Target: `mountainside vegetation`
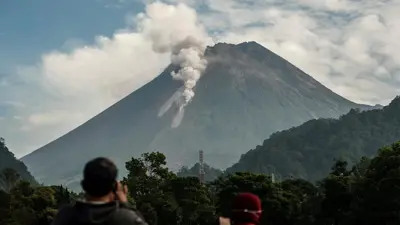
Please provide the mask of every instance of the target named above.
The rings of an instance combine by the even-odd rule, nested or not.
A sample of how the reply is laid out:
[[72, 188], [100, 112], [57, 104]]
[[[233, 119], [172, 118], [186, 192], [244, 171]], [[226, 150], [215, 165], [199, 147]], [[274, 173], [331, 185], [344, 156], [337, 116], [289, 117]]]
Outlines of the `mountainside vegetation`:
[[[351, 168], [346, 161], [336, 160], [331, 167], [329, 174], [315, 184], [301, 179], [290, 179], [274, 182], [269, 175], [246, 172], [233, 173], [222, 176], [212, 182], [201, 184], [197, 177], [180, 177], [166, 168], [166, 158], [163, 154], [158, 152], [146, 153], [137, 158], [132, 158], [126, 162], [127, 176], [123, 179], [123, 183], [127, 184], [130, 191], [129, 202], [138, 209], [150, 225], [204, 225], [217, 224], [218, 216], [229, 217], [232, 200], [237, 193], [244, 192], [251, 192], [258, 195], [262, 199], [263, 209], [261, 225], [380, 225], [384, 224], [389, 225], [400, 224], [398, 210], [400, 206], [400, 187], [398, 183], [400, 176], [400, 142], [380, 148], [376, 157], [371, 158], [363, 157]], [[73, 204], [80, 196], [60, 186], [40, 186], [34, 187], [28, 182], [22, 180], [17, 182], [9, 192], [0, 191], [0, 224], [15, 225], [49, 225], [57, 212], [57, 208], [65, 204]]]
[[328, 172], [333, 159], [338, 159], [345, 160], [352, 164], [356, 162], [361, 156], [373, 156], [376, 149], [394, 142], [400, 139], [400, 97], [396, 97], [390, 104], [382, 109], [377, 109], [366, 111], [362, 111], [354, 109], [337, 119], [317, 119], [306, 122], [300, 126], [283, 131], [274, 133], [259, 146], [243, 155], [237, 164], [226, 170], [227, 172], [246, 171], [261, 173], [274, 174], [282, 179], [289, 177], [294, 177], [306, 179], [313, 181], [323, 178]]
[[0, 138], [0, 189], [9, 189], [11, 188], [10, 183], [11, 181], [21, 179], [26, 180], [31, 182], [35, 182], [34, 178], [30, 173], [24, 163], [15, 158], [14, 153], [10, 152], [6, 145], [4, 138]]

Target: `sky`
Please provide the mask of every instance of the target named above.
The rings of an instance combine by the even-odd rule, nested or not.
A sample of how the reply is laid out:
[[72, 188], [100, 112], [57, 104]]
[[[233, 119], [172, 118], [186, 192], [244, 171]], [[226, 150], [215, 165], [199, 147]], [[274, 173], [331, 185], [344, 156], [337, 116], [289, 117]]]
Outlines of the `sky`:
[[[188, 35], [203, 35], [214, 42], [240, 43], [246, 41], [256, 41], [289, 61], [337, 93], [357, 103], [376, 104], [388, 104], [400, 91], [400, 22], [396, 13], [400, 11], [400, 0], [166, 0], [157, 8], [152, 0], [65, 0], [61, 1], [43, 0], [0, 0], [0, 136], [5, 138], [9, 148], [18, 157], [25, 155], [75, 128], [155, 77], [170, 63], [169, 55], [155, 52], [146, 27], [150, 25], [142, 20], [146, 15], [158, 21], [156, 25], [173, 34]], [[159, 15], [173, 15], [170, 20], [163, 20]]]

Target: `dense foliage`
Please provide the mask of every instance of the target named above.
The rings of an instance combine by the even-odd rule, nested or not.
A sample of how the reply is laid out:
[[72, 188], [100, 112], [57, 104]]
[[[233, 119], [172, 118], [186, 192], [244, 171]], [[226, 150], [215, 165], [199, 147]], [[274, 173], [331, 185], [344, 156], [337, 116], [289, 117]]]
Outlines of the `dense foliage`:
[[333, 158], [346, 160], [353, 165], [361, 156], [366, 156], [370, 157], [374, 155], [376, 150], [382, 146], [387, 145], [396, 141], [400, 138], [400, 97], [396, 97], [390, 104], [382, 109], [376, 109], [368, 111], [361, 111], [353, 109], [347, 114], [342, 116], [338, 119], [317, 119], [309, 121], [297, 127], [288, 130], [275, 133], [261, 145], [250, 151], [242, 156], [238, 163], [227, 170], [228, 172], [245, 171], [260, 173], [274, 174], [282, 179], [291, 177], [301, 178], [314, 181], [321, 179], [328, 173]]
[[[34, 180], [33, 176], [29, 173], [27, 168], [24, 163], [16, 159], [12, 152], [10, 152], [5, 143], [5, 140], [2, 138], [0, 138], [0, 171], [3, 171], [2, 175], [9, 176], [20, 176], [22, 179], [34, 182]], [[0, 182], [0, 189], [8, 188], [4, 182]], [[11, 171], [17, 171], [18, 175], [14, 174], [9, 174], [14, 172]]]
[[[400, 217], [398, 213], [400, 206], [400, 142], [379, 149], [377, 156], [371, 159], [363, 157], [350, 169], [346, 161], [339, 160], [334, 163], [329, 174], [324, 178], [315, 184], [299, 179], [288, 179], [281, 182], [275, 182], [267, 175], [245, 172], [224, 175], [212, 182], [202, 185], [196, 177], [180, 177], [168, 170], [165, 156], [157, 152], [143, 154], [141, 158], [132, 158], [125, 164], [129, 173], [122, 181], [129, 186], [130, 193], [130, 202], [143, 214], [150, 225], [205, 225], [216, 224], [218, 215], [228, 216], [232, 198], [239, 192], [249, 191], [259, 195], [263, 202], [263, 213], [262, 224], [275, 225], [378, 225], [400, 224]], [[58, 186], [47, 187], [35, 186], [14, 176], [10, 176], [14, 179], [1, 180], [8, 183], [9, 190], [0, 192], [0, 224], [15, 225], [46, 225], [50, 223], [58, 207], [66, 203], [71, 203], [78, 197], [66, 189]], [[7, 173], [13, 174], [10, 169]]]

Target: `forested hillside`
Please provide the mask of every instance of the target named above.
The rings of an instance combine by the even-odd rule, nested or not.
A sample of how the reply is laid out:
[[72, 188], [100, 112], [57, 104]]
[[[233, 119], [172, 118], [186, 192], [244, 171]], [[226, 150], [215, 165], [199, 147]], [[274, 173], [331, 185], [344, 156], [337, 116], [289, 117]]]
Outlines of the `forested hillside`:
[[318, 180], [325, 176], [329, 171], [330, 166], [334, 159], [342, 159], [346, 160], [350, 163], [354, 163], [362, 156], [372, 156], [379, 147], [392, 143], [400, 139], [400, 97], [396, 97], [390, 104], [382, 109], [376, 109], [368, 111], [351, 110], [348, 114], [342, 116], [338, 119], [319, 119], [311, 120], [299, 126], [280, 132], [276, 132], [263, 142], [263, 144], [250, 151], [242, 156], [238, 163], [227, 169], [227, 172], [244, 171], [267, 173], [275, 173], [279, 178], [292, 177], [290, 176], [312, 180]]
[[[12, 152], [10, 152], [5, 143], [4, 139], [0, 137], [0, 168], [1, 176], [8, 176], [4, 174], [11, 173], [11, 169], [17, 172], [22, 179], [27, 180], [31, 182], [35, 180], [34, 179], [33, 177], [29, 172], [27, 168], [24, 163], [15, 158], [15, 157]], [[4, 182], [0, 182], [0, 188], [5, 188], [4, 186]]]
[[[138, 158], [132, 158], [125, 164], [129, 174], [122, 181], [129, 186], [130, 202], [142, 213], [149, 225], [204, 225], [217, 224], [218, 216], [230, 216], [231, 201], [238, 192], [251, 192], [258, 195], [261, 199], [263, 204], [263, 213], [260, 225], [380, 225], [384, 224], [389, 225], [400, 224], [398, 213], [400, 205], [400, 189], [398, 185], [400, 165], [400, 142], [391, 145], [380, 149], [377, 156], [371, 159], [362, 157], [355, 166], [349, 168], [346, 161], [337, 161], [330, 165], [330, 173], [316, 184], [300, 179], [288, 179], [281, 182], [273, 182], [271, 177], [263, 174], [249, 173], [237, 173], [220, 176], [217, 180], [204, 185], [200, 183], [197, 177], [180, 177], [166, 168], [166, 157], [159, 152], [147, 153]], [[72, 203], [79, 196], [59, 186], [39, 187], [33, 187], [25, 181], [20, 181], [7, 193], [0, 190], [0, 224], [15, 225], [50, 225], [52, 219], [60, 206], [66, 203]]]

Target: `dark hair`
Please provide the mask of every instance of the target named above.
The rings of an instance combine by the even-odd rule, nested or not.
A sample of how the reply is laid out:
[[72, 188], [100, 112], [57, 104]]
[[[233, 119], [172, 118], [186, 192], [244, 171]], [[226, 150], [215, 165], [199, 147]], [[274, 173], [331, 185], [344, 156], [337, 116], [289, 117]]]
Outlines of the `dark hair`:
[[85, 165], [83, 173], [83, 179], [81, 183], [83, 189], [89, 196], [96, 197], [102, 197], [115, 190], [116, 186], [118, 171], [116, 165], [109, 159], [103, 157], [99, 157], [90, 161]]

